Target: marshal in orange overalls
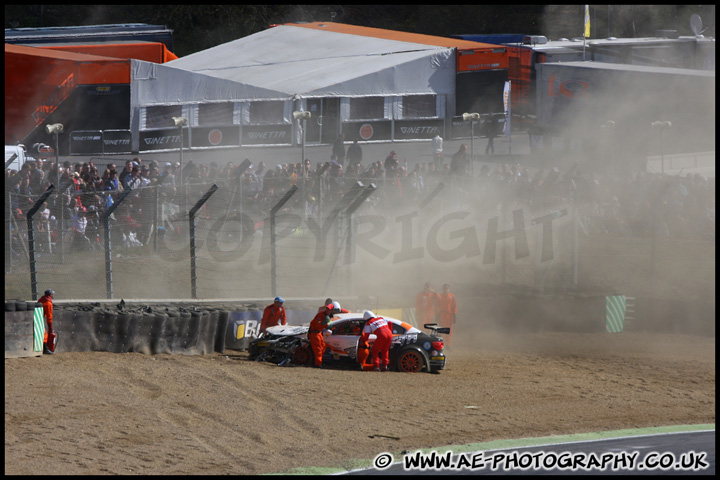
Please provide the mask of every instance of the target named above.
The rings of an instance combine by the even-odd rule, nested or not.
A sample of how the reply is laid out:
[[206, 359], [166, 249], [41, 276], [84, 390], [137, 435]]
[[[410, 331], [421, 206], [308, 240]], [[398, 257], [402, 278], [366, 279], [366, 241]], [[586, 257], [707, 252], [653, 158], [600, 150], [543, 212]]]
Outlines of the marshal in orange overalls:
[[281, 302], [277, 301], [265, 307], [262, 319], [261, 321], [260, 332], [264, 333], [268, 327], [287, 324], [286, 310]]
[[443, 285], [443, 292], [438, 296], [437, 303], [437, 315], [439, 327], [451, 327], [450, 333], [445, 337], [447, 344], [450, 345], [451, 341], [451, 336], [457, 313], [457, 304], [454, 295], [450, 293], [450, 289], [449, 285]]
[[415, 302], [415, 308], [418, 322], [421, 326], [427, 323], [433, 323], [435, 319], [436, 306], [438, 295], [432, 288], [430, 284], [426, 283], [423, 291], [417, 294]]
[[45, 330], [44, 339], [44, 343], [47, 344], [48, 338], [48, 333], [53, 333], [53, 299], [52, 295], [48, 295], [46, 294], [40, 298], [38, 302], [43, 305], [43, 313], [45, 318], [47, 322], [47, 327]]
[[314, 365], [317, 367], [321, 367], [323, 354], [325, 350], [325, 343], [322, 333], [332, 318], [333, 306], [332, 304], [328, 304], [323, 311], [318, 312], [318, 313], [310, 323], [308, 334], [308, 338], [310, 342], [314, 358]]

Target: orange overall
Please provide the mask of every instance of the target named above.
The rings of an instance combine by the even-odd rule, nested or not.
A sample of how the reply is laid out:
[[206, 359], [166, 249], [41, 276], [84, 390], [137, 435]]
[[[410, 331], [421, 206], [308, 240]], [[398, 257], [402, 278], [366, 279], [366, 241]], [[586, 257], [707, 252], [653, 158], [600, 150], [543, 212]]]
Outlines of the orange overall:
[[287, 318], [284, 306], [273, 303], [265, 307], [262, 319], [261, 321], [260, 332], [264, 333], [267, 327], [287, 324]]
[[45, 329], [44, 339], [44, 343], [47, 343], [48, 339], [48, 333], [53, 331], [52, 323], [53, 321], [53, 306], [52, 297], [46, 295], [42, 297], [37, 301], [43, 305], [43, 310], [44, 316], [47, 322], [48, 328]]
[[423, 325], [427, 323], [433, 323], [435, 320], [435, 312], [438, 295], [433, 289], [427, 289], [422, 291], [416, 296], [415, 305], [415, 309], [419, 325]]
[[442, 327], [451, 327], [451, 333], [444, 337], [446, 339], [448, 346], [451, 342], [451, 337], [454, 320], [457, 313], [457, 306], [455, 298], [453, 294], [444, 292], [438, 296], [437, 305], [437, 310], [438, 324]]
[[370, 356], [370, 349], [366, 341], [361, 337], [359, 337], [356, 355], [357, 360], [360, 365], [362, 370], [365, 371], [373, 370], [374, 366], [372, 363], [367, 363], [367, 361]]
[[326, 309], [323, 311], [319, 312], [310, 323], [308, 334], [308, 338], [310, 342], [314, 358], [314, 365], [318, 367], [322, 365], [322, 359], [325, 348], [324, 338], [322, 333], [332, 317], [331, 309]]

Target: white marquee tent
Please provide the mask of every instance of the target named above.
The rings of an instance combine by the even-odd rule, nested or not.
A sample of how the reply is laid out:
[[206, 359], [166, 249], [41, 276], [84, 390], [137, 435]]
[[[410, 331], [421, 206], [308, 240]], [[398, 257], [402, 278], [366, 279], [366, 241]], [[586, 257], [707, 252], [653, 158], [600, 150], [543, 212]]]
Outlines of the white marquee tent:
[[453, 48], [419, 44], [282, 25], [160, 65], [137, 65], [133, 72], [134, 106], [153, 104], [237, 99], [244, 100], [294, 98], [301, 96], [352, 96], [414, 94], [453, 95], [455, 80], [455, 52]]
[[[133, 61], [131, 84], [131, 126], [134, 142], [138, 142], [137, 133], [159, 127], [148, 120], [148, 110], [160, 106], [182, 106], [182, 115], [188, 118], [190, 127], [203, 127], [196, 114], [198, 105], [234, 102], [233, 125], [253, 125], [246, 106], [252, 101], [283, 101], [282, 117], [275, 123], [291, 127], [293, 110], [306, 110], [308, 99], [341, 98], [338, 115], [339, 121], [348, 121], [348, 99], [360, 97], [384, 97], [384, 108], [380, 120], [393, 121], [402, 118], [400, 98], [410, 95], [434, 95], [435, 102], [431, 116], [439, 121], [453, 114], [445, 109], [455, 103], [456, 67], [456, 50], [454, 46], [431, 43], [435, 37], [415, 36], [429, 43], [417, 43], [406, 40], [413, 35], [400, 33], [394, 38], [380, 37], [303, 27], [290, 24], [272, 27], [264, 31], [162, 64]], [[299, 139], [296, 134], [285, 138]]]

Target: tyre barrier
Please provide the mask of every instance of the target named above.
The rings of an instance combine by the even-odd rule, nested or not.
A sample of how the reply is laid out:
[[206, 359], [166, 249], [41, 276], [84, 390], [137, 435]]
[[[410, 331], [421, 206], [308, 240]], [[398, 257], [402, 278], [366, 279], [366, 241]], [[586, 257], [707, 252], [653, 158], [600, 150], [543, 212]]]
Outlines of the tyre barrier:
[[[251, 340], [259, 334], [259, 326], [266, 303], [215, 302], [203, 304], [181, 302], [169, 304], [135, 304], [122, 301], [118, 302], [77, 302], [55, 301], [53, 325], [58, 335], [57, 353], [99, 351], [118, 353], [138, 352], [150, 355], [158, 353], [192, 355], [204, 355], [214, 352], [225, 353], [225, 349], [246, 350]], [[33, 350], [33, 312], [35, 303], [17, 299], [5, 300], [6, 318], [6, 357], [27, 356], [42, 354]], [[317, 312], [318, 305], [323, 302], [319, 300], [296, 301], [298, 308], [287, 310], [288, 324], [301, 325], [310, 321]], [[347, 301], [347, 308], [357, 310], [363, 306]]]
[[117, 353], [137, 352], [150, 355], [159, 354], [205, 355], [216, 351], [216, 345], [221, 345], [216, 336], [224, 337], [224, 332], [218, 333], [220, 315], [212, 315], [206, 310], [190, 312], [155, 311], [115, 312], [108, 309], [102, 309], [88, 312], [69, 310], [55, 307], [53, 324], [59, 336], [56, 352], [85, 351], [105, 351]]
[[[118, 353], [138, 352], [150, 355], [160, 353], [190, 355], [203, 355], [215, 352], [224, 353], [227, 324], [231, 312], [218, 309], [189, 309], [185, 307], [146, 307], [127, 310], [88, 304], [56, 304], [53, 313], [53, 326], [59, 337], [55, 353], [99, 351]], [[33, 349], [35, 334], [33, 330], [33, 319], [35, 302], [6, 301], [5, 324], [5, 358], [35, 356], [43, 354]]]
[[[58, 334], [56, 353], [98, 351], [125, 353], [203, 355], [215, 352], [225, 353], [225, 349], [246, 350], [252, 339], [258, 335], [264, 306], [252, 303], [223, 303], [196, 305], [185, 303], [166, 305], [137, 305], [64, 302], [55, 304], [53, 325]], [[472, 317], [461, 318], [460, 322], [475, 322], [479, 328], [498, 327], [519, 332], [548, 331], [599, 333], [606, 331], [606, 296], [596, 295], [557, 296], [553, 295], [496, 295], [492, 297], [477, 297], [463, 300]], [[677, 333], [715, 336], [715, 302], [688, 302], [660, 299], [636, 298], [632, 321], [625, 321], [620, 331], [636, 332]], [[33, 327], [35, 310], [42, 307], [37, 302], [11, 299], [5, 301], [5, 358], [42, 355], [42, 348], [38, 348]], [[287, 309], [288, 325], [307, 324], [317, 312], [318, 301]], [[352, 311], [362, 310], [367, 302], [358, 305], [348, 302], [346, 308]]]
[[[116, 304], [112, 302], [54, 302], [53, 325], [58, 335], [57, 353], [99, 351], [118, 353], [137, 352], [150, 355], [159, 354], [206, 355], [214, 352], [225, 353], [225, 349], [244, 350], [248, 348], [251, 339], [258, 335], [260, 323], [265, 305], [253, 303], [237, 303], [202, 305], [183, 303], [150, 306], [129, 304], [122, 301]], [[6, 358], [41, 355], [43, 351], [33, 351], [33, 316], [36, 303], [13, 299], [5, 301]], [[299, 309], [287, 309], [288, 323], [298, 325], [309, 322], [317, 312], [317, 302], [308, 302]]]

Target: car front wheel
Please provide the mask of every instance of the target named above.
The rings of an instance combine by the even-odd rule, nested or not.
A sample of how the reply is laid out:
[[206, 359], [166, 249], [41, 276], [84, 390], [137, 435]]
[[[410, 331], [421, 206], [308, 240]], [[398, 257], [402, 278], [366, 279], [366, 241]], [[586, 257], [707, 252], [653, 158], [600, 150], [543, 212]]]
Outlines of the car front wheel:
[[422, 354], [415, 350], [409, 349], [411, 350], [402, 351], [397, 360], [396, 366], [398, 371], [406, 373], [415, 373], [419, 372], [423, 369], [424, 361]]
[[296, 349], [293, 354], [293, 363], [300, 365], [306, 365], [310, 364], [313, 360], [313, 354], [311, 349], [309, 345], [304, 345]]

